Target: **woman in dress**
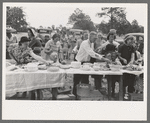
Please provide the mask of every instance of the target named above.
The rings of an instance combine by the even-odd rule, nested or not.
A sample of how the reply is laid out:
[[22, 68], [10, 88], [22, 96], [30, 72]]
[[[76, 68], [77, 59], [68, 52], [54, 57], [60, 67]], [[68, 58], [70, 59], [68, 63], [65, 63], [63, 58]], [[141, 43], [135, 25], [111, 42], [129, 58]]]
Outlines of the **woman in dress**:
[[29, 48], [29, 41], [30, 41], [27, 37], [23, 36], [19, 42], [19, 44], [14, 44], [13, 46], [13, 44], [9, 46], [8, 51], [12, 59], [13, 58], [17, 63], [18, 64], [26, 64], [30, 62], [32, 62], [32, 57], [37, 60], [42, 62], [48, 65], [51, 63], [45, 60], [39, 56], [35, 54], [31, 48]]
[[[29, 48], [29, 41], [30, 41], [27, 37], [23, 36], [19, 42], [19, 46], [18, 44], [13, 44], [15, 45], [12, 44], [9, 46], [8, 51], [10, 55], [10, 57], [14, 59], [17, 63], [18, 64], [26, 64], [30, 62], [32, 62], [33, 58], [36, 60], [40, 61], [46, 64], [46, 65], [50, 65], [50, 62], [49, 62], [45, 60], [41, 57], [35, 54], [31, 48]], [[31, 90], [30, 97], [31, 95], [31, 100], [35, 100], [35, 91], [34, 89], [32, 92]], [[41, 92], [41, 90], [39, 89], [36, 90], [37, 91], [37, 95], [38, 95], [37, 99], [41, 98], [39, 96]], [[26, 96], [26, 91], [25, 94]]]

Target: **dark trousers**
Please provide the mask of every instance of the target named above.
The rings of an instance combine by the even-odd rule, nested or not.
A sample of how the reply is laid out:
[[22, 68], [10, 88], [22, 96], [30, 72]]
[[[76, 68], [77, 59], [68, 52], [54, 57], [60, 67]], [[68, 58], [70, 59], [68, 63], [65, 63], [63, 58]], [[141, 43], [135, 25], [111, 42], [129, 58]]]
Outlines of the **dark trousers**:
[[[77, 96], [76, 87], [79, 83], [89, 84], [89, 75], [83, 74], [74, 74], [73, 83], [74, 81], [73, 89], [73, 93], [76, 97]], [[85, 63], [87, 62], [83, 62], [81, 64]]]
[[97, 90], [101, 88], [101, 82], [103, 75], [92, 75], [92, 76], [94, 79], [95, 85], [95, 89], [97, 89]]
[[123, 75], [123, 88], [125, 93], [125, 89], [128, 85], [128, 91], [129, 93], [133, 93], [135, 91], [134, 86], [135, 82], [135, 78], [136, 76], [131, 74], [125, 73]]
[[73, 81], [74, 81], [73, 89], [73, 93], [76, 97], [77, 96], [76, 87], [79, 83], [82, 83], [89, 84], [89, 75], [79, 74], [75, 74], [74, 77]]

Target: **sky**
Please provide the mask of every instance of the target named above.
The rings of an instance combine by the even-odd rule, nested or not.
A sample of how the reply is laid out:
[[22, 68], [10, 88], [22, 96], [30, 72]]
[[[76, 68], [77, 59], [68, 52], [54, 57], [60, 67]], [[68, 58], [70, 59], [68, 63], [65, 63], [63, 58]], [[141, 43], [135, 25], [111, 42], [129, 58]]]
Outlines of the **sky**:
[[100, 18], [96, 16], [96, 12], [97, 13], [101, 12], [101, 7], [124, 7], [126, 8], [127, 16], [126, 16], [128, 21], [131, 22], [135, 19], [138, 21], [139, 25], [145, 26], [144, 25], [146, 24], [147, 14], [147, 8], [146, 4], [116, 4], [111, 3], [107, 4], [99, 3], [14, 3], [10, 4], [6, 4], [8, 7], [8, 5], [13, 6], [19, 6], [23, 7], [23, 9], [26, 15], [26, 19], [29, 24], [30, 22], [30, 25], [37, 28], [40, 26], [46, 27], [50, 26], [55, 25], [56, 27], [60, 25], [66, 26], [69, 16], [73, 13], [76, 8], [78, 8], [84, 12], [82, 13], [84, 13], [90, 16], [92, 21], [97, 24], [98, 24], [103, 20], [107, 20], [107, 18]]

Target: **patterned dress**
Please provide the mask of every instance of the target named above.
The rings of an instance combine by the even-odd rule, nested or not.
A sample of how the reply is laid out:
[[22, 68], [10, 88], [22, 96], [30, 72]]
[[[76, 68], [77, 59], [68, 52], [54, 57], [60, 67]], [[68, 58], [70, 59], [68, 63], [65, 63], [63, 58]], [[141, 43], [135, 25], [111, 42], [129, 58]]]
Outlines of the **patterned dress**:
[[28, 49], [24, 49], [22, 48], [17, 44], [11, 44], [8, 49], [8, 51], [13, 58], [15, 60], [17, 60], [15, 61], [19, 64], [26, 64], [32, 61], [32, 57], [30, 55], [30, 51], [32, 51], [32, 49], [28, 47], [26, 48]]

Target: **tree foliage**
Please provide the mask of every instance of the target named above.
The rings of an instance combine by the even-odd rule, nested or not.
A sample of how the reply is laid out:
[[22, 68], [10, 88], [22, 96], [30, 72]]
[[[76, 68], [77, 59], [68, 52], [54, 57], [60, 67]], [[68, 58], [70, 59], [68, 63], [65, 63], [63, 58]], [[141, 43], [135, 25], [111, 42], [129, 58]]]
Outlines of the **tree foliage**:
[[101, 18], [101, 17], [105, 16], [103, 17], [108, 17], [109, 19], [110, 24], [111, 28], [114, 28], [115, 27], [115, 23], [117, 22], [124, 23], [129, 23], [126, 18], [126, 15], [125, 8], [117, 7], [103, 7], [101, 10], [103, 11], [101, 13], [97, 13], [96, 15]]
[[112, 28], [117, 30], [117, 34], [119, 35], [135, 32], [144, 32], [144, 27], [138, 25], [138, 24], [137, 20], [133, 20], [133, 22], [131, 23], [126, 19], [126, 15], [125, 8], [116, 7], [112, 8], [114, 7], [105, 7], [101, 9], [103, 10], [102, 11], [101, 13], [97, 13], [97, 16], [101, 18], [101, 17], [105, 16], [103, 17], [108, 17], [109, 19], [109, 21], [107, 22], [102, 21], [97, 27], [102, 32], [106, 34], [108, 33], [111, 28], [112, 30]]
[[13, 28], [17, 30], [18, 31], [25, 31], [28, 29], [26, 28], [28, 24], [27, 24], [25, 16], [25, 12], [24, 14], [23, 9], [22, 7], [9, 7], [8, 5], [7, 9], [6, 20], [6, 24], [11, 26]]
[[85, 13], [82, 12], [82, 9], [81, 11], [78, 7], [74, 12], [69, 18], [68, 24], [69, 22], [69, 24], [73, 24], [73, 28], [75, 29], [79, 29], [92, 31], [96, 31], [96, 29], [93, 22], [91, 20], [90, 16], [85, 14]]

